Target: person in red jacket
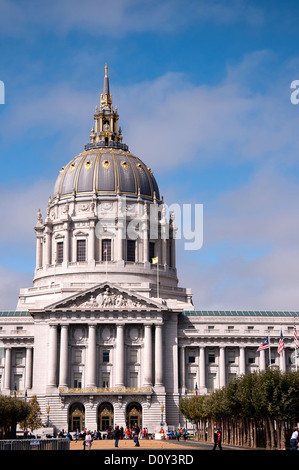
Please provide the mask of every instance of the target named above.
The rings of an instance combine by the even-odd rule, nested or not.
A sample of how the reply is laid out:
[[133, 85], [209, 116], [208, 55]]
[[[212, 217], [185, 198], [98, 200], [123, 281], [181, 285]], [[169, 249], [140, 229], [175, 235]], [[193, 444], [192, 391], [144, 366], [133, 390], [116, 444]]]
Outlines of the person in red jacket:
[[216, 427], [218, 428], [214, 430], [214, 445], [213, 450], [215, 450], [218, 445], [219, 450], [222, 450], [221, 442], [222, 438], [222, 436], [221, 432], [220, 427]]

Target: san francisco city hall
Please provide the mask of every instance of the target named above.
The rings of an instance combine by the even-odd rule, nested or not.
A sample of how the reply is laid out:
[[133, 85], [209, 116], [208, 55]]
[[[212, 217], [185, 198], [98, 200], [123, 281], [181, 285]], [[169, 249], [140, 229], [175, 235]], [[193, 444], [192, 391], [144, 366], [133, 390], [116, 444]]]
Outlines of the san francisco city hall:
[[[113, 106], [106, 65], [103, 89], [99, 105], [95, 107], [94, 122], [89, 141], [81, 152], [61, 168], [44, 214], [37, 207], [36, 236], [36, 267], [32, 286], [20, 290], [16, 311], [0, 312], [0, 393], [29, 399], [36, 394], [43, 416], [43, 421], [55, 429], [74, 431], [78, 429], [105, 430], [109, 426], [132, 426], [136, 421], [151, 432], [168, 427], [176, 427], [186, 422], [179, 412], [180, 397], [204, 394], [224, 386], [237, 375], [264, 369], [270, 364], [284, 371], [295, 369], [292, 344], [294, 318], [298, 317], [298, 312], [236, 311], [198, 311], [193, 307], [191, 290], [178, 285], [175, 250], [175, 213], [165, 214], [164, 203], [151, 168], [131, 152], [123, 140], [117, 107]], [[279, 355], [276, 347], [266, 350], [256, 351], [265, 336], [278, 339], [282, 329], [286, 349]], [[151, 212], [156, 215], [156, 231], [149, 226]], [[136, 236], [128, 237], [128, 227]]]

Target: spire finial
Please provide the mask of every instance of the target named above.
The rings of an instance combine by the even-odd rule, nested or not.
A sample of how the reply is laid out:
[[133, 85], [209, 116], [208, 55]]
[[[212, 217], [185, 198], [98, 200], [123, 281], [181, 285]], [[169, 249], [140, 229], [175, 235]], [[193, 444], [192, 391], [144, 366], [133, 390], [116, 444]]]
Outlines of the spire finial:
[[106, 62], [105, 67], [105, 78], [109, 77], [108, 76], [108, 67]]

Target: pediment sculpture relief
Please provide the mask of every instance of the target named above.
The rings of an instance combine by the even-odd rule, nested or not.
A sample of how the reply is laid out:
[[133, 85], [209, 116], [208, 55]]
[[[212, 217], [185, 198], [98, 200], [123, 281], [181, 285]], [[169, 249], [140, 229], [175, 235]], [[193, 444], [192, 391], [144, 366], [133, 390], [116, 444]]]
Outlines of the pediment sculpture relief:
[[146, 308], [147, 306], [145, 302], [143, 303], [122, 293], [118, 291], [114, 292], [108, 287], [106, 287], [105, 290], [97, 295], [91, 295], [88, 300], [83, 301], [78, 300], [69, 305], [70, 308], [97, 308], [95, 307], [104, 308], [108, 308], [106, 307], [115, 308]]

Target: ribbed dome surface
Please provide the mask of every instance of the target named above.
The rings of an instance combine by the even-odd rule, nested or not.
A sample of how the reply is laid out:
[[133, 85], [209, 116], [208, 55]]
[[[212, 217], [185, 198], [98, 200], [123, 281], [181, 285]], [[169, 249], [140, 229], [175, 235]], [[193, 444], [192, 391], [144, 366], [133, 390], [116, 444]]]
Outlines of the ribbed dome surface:
[[160, 200], [159, 188], [151, 171], [140, 159], [129, 152], [117, 149], [110, 149], [100, 148], [85, 151], [72, 159], [66, 166], [62, 168], [54, 186], [53, 195], [53, 200], [57, 197], [63, 198], [68, 196], [77, 195], [94, 194], [112, 196], [119, 194], [127, 195], [129, 197], [138, 197], [139, 193], [141, 198]]

